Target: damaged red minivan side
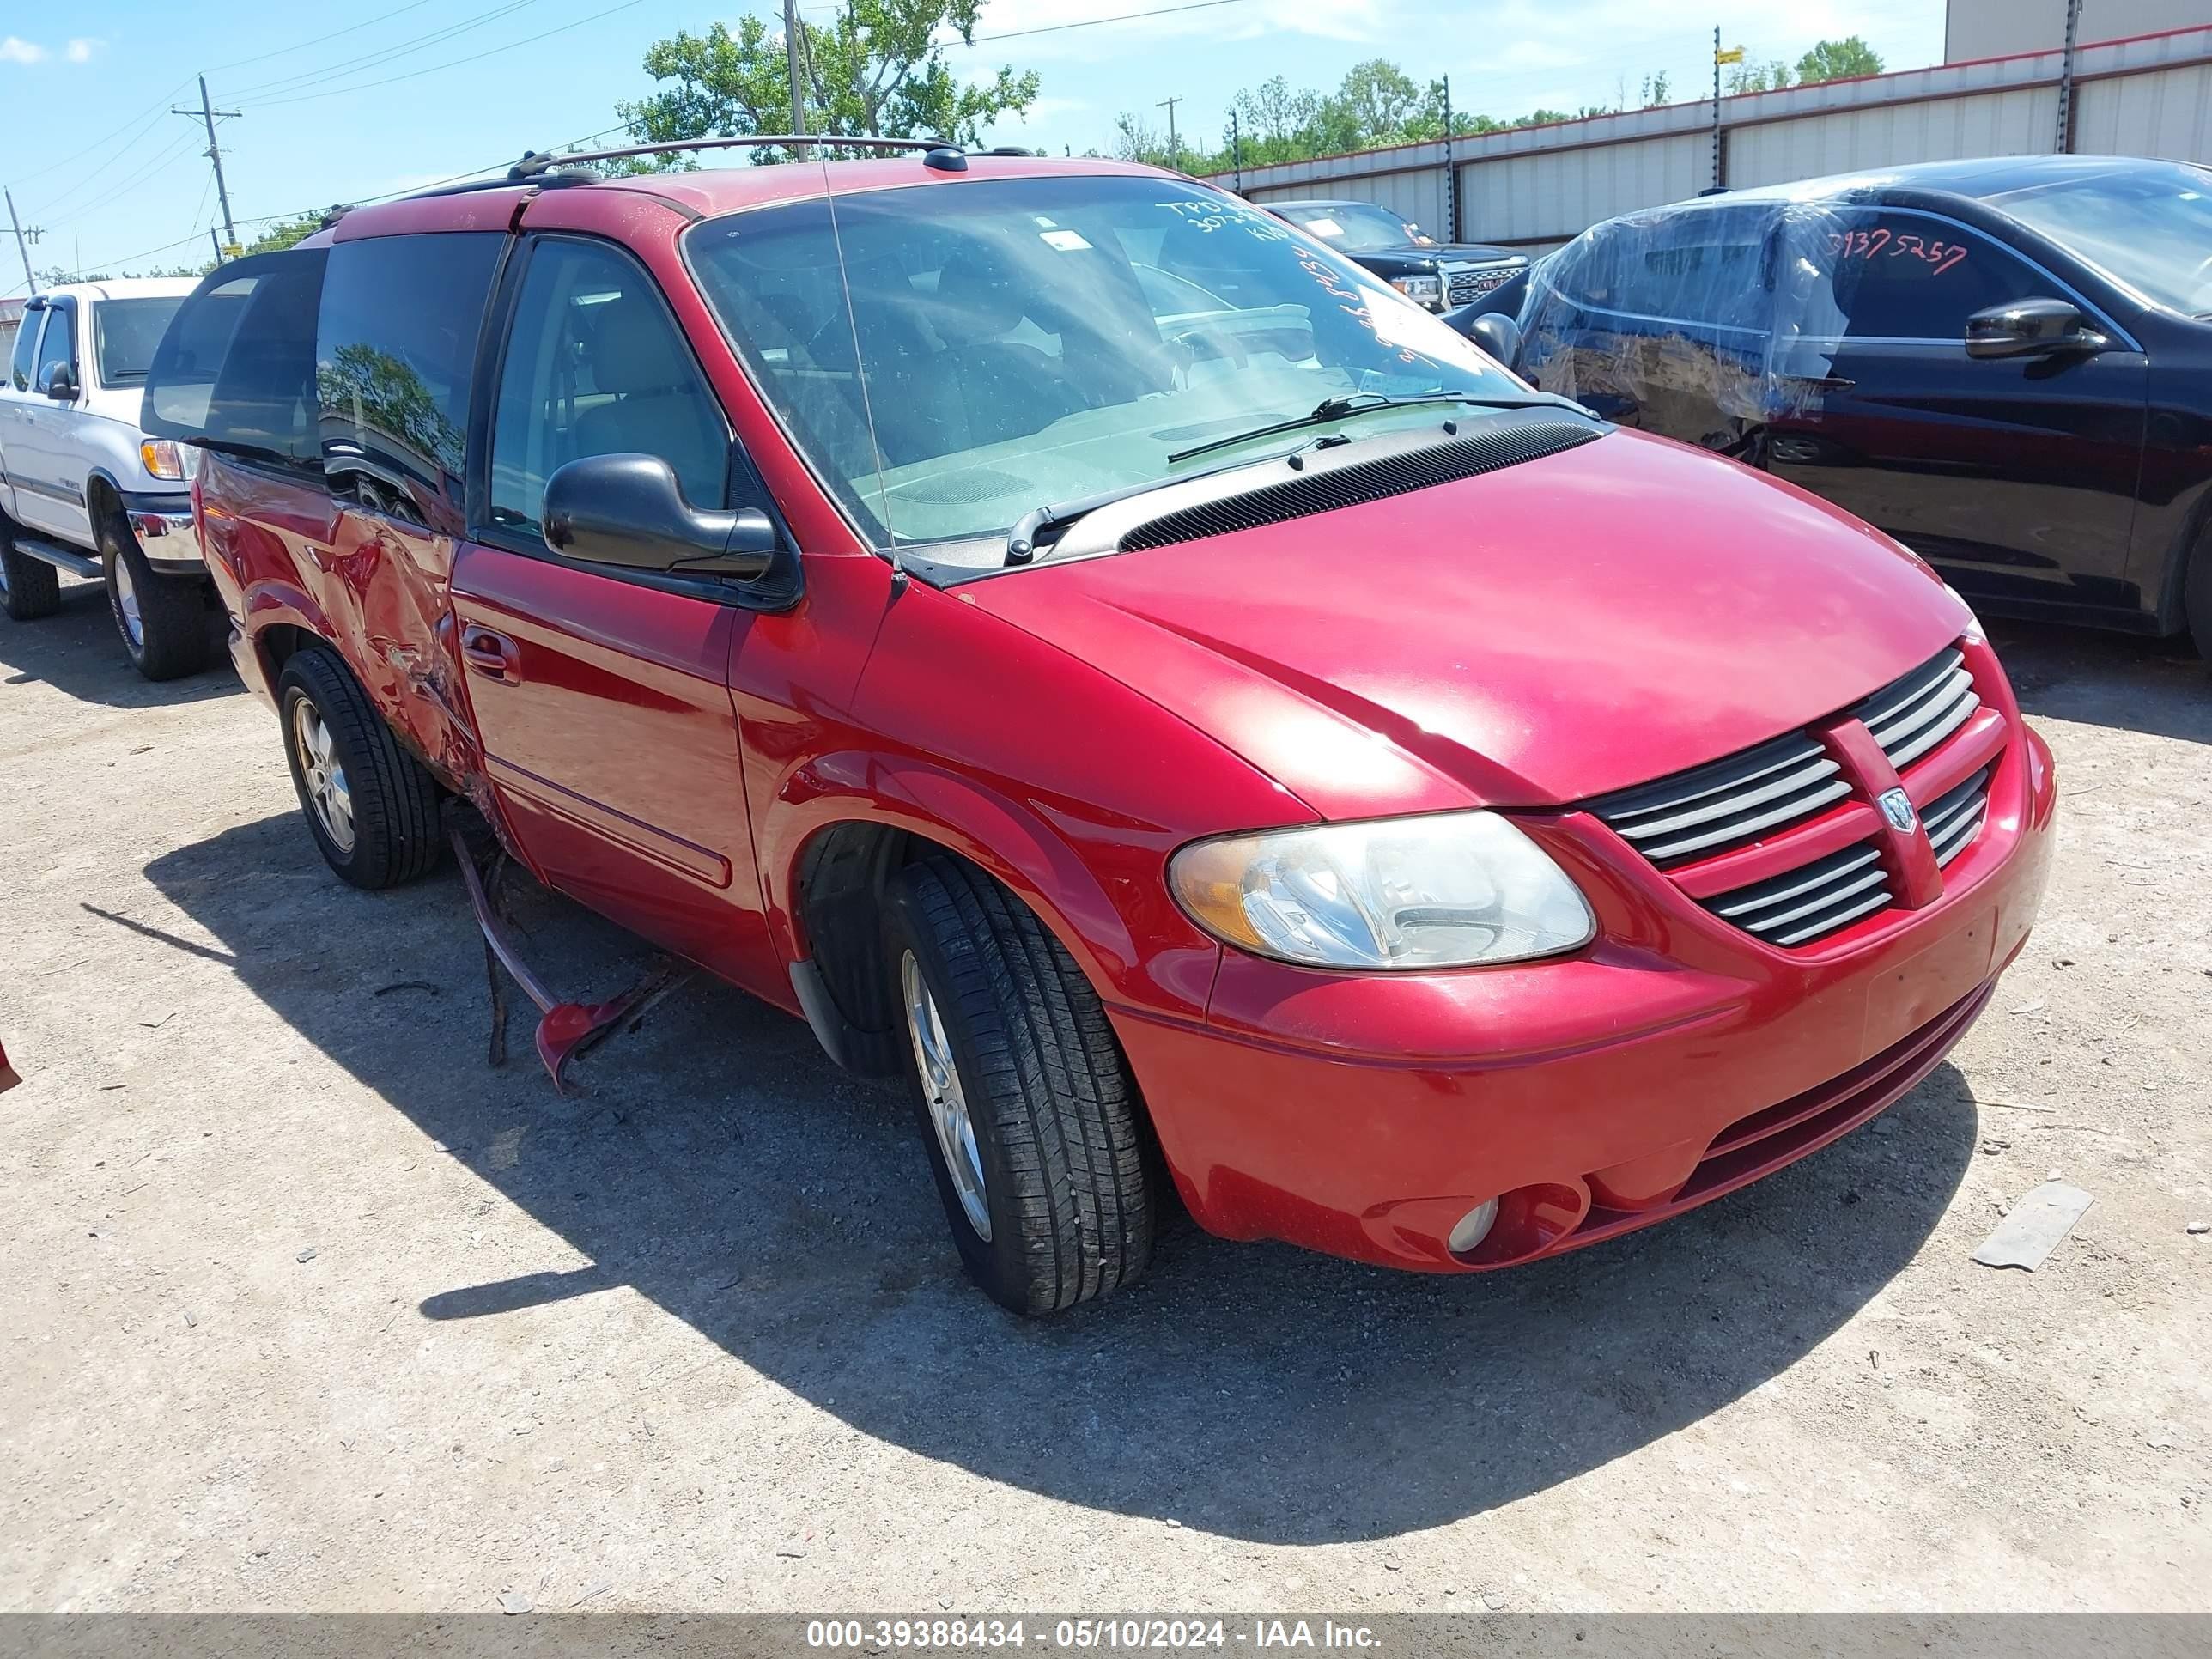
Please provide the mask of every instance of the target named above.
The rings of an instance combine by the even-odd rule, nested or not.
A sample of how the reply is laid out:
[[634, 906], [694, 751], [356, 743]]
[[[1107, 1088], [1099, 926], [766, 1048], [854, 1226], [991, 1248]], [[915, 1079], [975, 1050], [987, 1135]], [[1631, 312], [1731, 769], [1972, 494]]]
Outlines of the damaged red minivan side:
[[2033, 924], [2052, 845], [2052, 769], [1970, 610], [1908, 551], [1809, 494], [1532, 391], [1461, 336], [1300, 231], [1210, 186], [1139, 167], [931, 151], [609, 179], [528, 162], [507, 181], [353, 210], [300, 248], [222, 266], [180, 310], [149, 382], [147, 429], [203, 446], [196, 509], [243, 679], [275, 708], [308, 829], [339, 876], [373, 889], [428, 872], [458, 799], [539, 880], [808, 1022], [840, 1066], [907, 1079], [958, 1253], [986, 1291], [1020, 1310], [1058, 1310], [1124, 1285], [1146, 1265], [1169, 1191], [1209, 1231], [1429, 1272], [1494, 1268], [1589, 1244], [1714, 1199], [1848, 1133], [1924, 1078], [1975, 1019]]

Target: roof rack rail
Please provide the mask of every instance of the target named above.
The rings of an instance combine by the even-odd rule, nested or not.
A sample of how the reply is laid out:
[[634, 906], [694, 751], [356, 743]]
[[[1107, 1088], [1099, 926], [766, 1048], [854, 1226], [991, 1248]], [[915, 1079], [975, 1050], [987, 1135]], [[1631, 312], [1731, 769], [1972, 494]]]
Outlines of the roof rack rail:
[[[835, 135], [757, 134], [659, 143], [605, 149], [554, 155], [529, 152], [509, 168], [504, 185], [522, 184], [538, 179], [556, 166], [718, 148], [810, 147], [923, 150], [933, 163], [953, 171], [965, 170], [965, 152], [943, 138], [895, 138]], [[941, 153], [948, 159], [944, 164], [933, 160]], [[958, 166], [951, 166], [951, 158], [957, 157]]]

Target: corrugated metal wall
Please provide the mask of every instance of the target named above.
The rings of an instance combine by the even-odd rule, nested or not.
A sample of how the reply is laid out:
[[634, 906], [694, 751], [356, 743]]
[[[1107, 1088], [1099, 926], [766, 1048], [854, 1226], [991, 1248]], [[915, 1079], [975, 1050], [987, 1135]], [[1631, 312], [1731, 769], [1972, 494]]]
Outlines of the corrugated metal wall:
[[2092, 81], [2080, 87], [2076, 105], [2076, 149], [2087, 153], [2142, 155], [2175, 160], [2212, 160], [2212, 63], [2124, 77]]
[[1913, 161], [1952, 160], [1972, 156], [2049, 152], [2054, 146], [2058, 94], [2053, 86], [1834, 112], [1741, 128], [1729, 135], [1728, 173], [1729, 184], [1744, 188]]
[[[1724, 182], [1740, 188], [1915, 161], [1994, 154], [2047, 153], [2057, 148], [2061, 53], [2050, 51], [1723, 100]], [[1633, 112], [1455, 140], [1462, 238], [1539, 249], [1559, 244], [1607, 216], [1691, 197], [1712, 183], [1711, 105], [1708, 102]], [[2071, 150], [2139, 155], [2212, 163], [2212, 26], [2084, 46], [2076, 54]], [[1441, 236], [1448, 234], [1443, 144], [1428, 143], [1245, 171], [1242, 188], [1254, 200], [1338, 197], [1382, 203]]]
[[1468, 240], [1516, 243], [1560, 238], [1591, 223], [1636, 208], [1692, 197], [1710, 180], [1711, 139], [1707, 134], [1677, 134], [1620, 145], [1544, 151], [1459, 166], [1462, 233]]

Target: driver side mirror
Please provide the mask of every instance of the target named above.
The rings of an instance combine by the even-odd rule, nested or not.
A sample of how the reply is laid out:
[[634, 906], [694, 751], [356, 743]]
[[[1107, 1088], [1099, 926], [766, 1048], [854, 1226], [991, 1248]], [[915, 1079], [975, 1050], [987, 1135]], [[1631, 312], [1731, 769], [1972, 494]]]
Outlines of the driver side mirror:
[[66, 363], [56, 367], [49, 380], [46, 395], [58, 401], [73, 400], [77, 394], [78, 387], [74, 368]]
[[766, 514], [755, 507], [727, 511], [699, 509], [688, 504], [672, 467], [659, 456], [623, 452], [581, 458], [562, 465], [547, 482], [543, 510], [543, 538], [549, 550], [568, 559], [635, 569], [756, 579], [770, 570], [778, 545], [777, 530]]
[[2101, 350], [2110, 343], [2106, 336], [2087, 327], [2080, 309], [2069, 301], [2048, 298], [2032, 298], [1985, 308], [1967, 318], [1964, 345], [1970, 358], [1986, 360]]
[[1468, 336], [1476, 344], [1504, 367], [1511, 368], [1521, 347], [1522, 337], [1516, 320], [1503, 313], [1486, 313], [1474, 318], [1468, 324]]

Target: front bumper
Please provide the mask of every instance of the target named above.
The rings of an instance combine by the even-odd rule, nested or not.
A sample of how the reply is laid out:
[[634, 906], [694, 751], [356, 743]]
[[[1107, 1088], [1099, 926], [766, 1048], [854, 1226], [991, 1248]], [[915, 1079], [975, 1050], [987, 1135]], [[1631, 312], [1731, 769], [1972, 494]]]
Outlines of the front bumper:
[[188, 498], [134, 494], [124, 498], [125, 516], [149, 567], [157, 574], [184, 576], [204, 576], [206, 568]]
[[[1930, 1072], [1972, 1023], [2033, 923], [2052, 851], [2055, 795], [2049, 751], [2010, 709], [2012, 728], [1993, 777], [1984, 829], [1945, 871], [1944, 892], [1923, 909], [1892, 913], [1826, 946], [1776, 949], [1719, 921], [1636, 860], [1594, 817], [1573, 811], [1528, 826], [1583, 884], [1601, 919], [1600, 941], [1575, 957], [1512, 968], [1398, 975], [1322, 974], [1226, 952], [1204, 1027], [1115, 1011], [1115, 1023], [1184, 1200], [1202, 1226], [1231, 1238], [1270, 1237], [1382, 1265], [1442, 1272], [1504, 1266], [1587, 1244], [1691, 1208], [1794, 1161], [1878, 1113]], [[1455, 1221], [1492, 1196], [1504, 1200], [1491, 1235], [1465, 1258], [1444, 1244]]]

